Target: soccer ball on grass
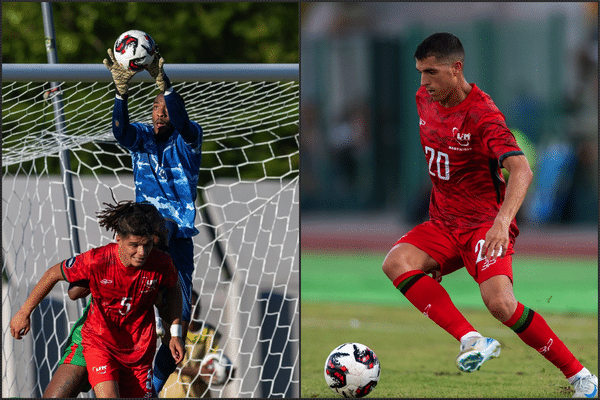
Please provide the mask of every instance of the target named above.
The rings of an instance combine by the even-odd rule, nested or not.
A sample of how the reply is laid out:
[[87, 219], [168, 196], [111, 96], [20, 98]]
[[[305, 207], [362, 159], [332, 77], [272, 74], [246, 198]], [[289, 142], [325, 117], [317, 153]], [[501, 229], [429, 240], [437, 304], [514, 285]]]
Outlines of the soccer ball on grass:
[[156, 53], [156, 46], [154, 40], [145, 32], [137, 30], [130, 30], [120, 35], [116, 41], [113, 49], [116, 61], [123, 67], [133, 71], [141, 71], [153, 61]]
[[346, 343], [339, 346], [331, 352], [326, 361], [324, 371], [325, 380], [331, 389], [338, 394], [347, 397], [363, 397], [370, 393], [377, 384], [380, 376], [380, 364], [376, 355], [371, 349], [364, 345], [357, 343]]

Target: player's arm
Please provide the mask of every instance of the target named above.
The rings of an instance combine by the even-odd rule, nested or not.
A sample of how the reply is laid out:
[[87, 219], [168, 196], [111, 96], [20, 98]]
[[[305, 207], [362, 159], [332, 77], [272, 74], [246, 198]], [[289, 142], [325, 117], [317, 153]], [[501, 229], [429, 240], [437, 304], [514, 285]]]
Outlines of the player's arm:
[[163, 92], [170, 121], [174, 128], [179, 132], [186, 143], [194, 145], [202, 135], [202, 130], [200, 126], [191, 122], [185, 108], [184, 103], [179, 94], [175, 92], [168, 77], [164, 70], [164, 59], [157, 49], [157, 53], [151, 64], [146, 67], [150, 75], [155, 79], [157, 87]]
[[496, 217], [493, 225], [486, 235], [486, 239], [483, 248], [487, 257], [495, 258], [505, 256], [509, 242], [509, 228], [524, 200], [529, 186], [532, 180], [533, 175], [528, 162], [524, 155], [511, 155], [502, 160], [502, 166], [510, 173], [507, 185], [504, 201]]
[[136, 143], [137, 137], [137, 131], [134, 126], [130, 124], [128, 112], [127, 97], [122, 97], [117, 94], [115, 97], [115, 101], [113, 110], [112, 125], [113, 134], [116, 140], [124, 147], [128, 149], [132, 149]]
[[164, 295], [167, 305], [169, 317], [168, 323], [170, 324], [170, 336], [169, 347], [176, 364], [180, 363], [183, 359], [185, 354], [185, 346], [182, 339], [182, 328], [181, 324], [182, 306], [182, 298], [179, 280], [177, 280], [177, 284], [170, 288], [167, 288]]
[[135, 143], [136, 135], [136, 131], [129, 123], [129, 119], [127, 107], [127, 102], [129, 86], [129, 82], [136, 72], [123, 67], [115, 59], [112, 49], [107, 50], [109, 58], [103, 60], [104, 65], [110, 71], [115, 84], [116, 92], [112, 123], [113, 133], [117, 141], [126, 148], [132, 147]]
[[89, 288], [89, 281], [80, 281], [74, 282], [69, 284], [68, 293], [70, 300], [76, 300], [88, 296], [91, 292]]
[[186, 143], [190, 144], [194, 144], [201, 138], [203, 133], [201, 127], [197, 124], [191, 122], [188, 115], [183, 101], [180, 95], [171, 88], [166, 90], [164, 97], [170, 121], [174, 128], [179, 132]]
[[39, 304], [50, 292], [58, 281], [65, 280], [61, 268], [61, 263], [58, 263], [46, 271], [40, 280], [36, 285], [22, 306], [13, 317], [10, 323], [10, 331], [12, 336], [17, 339], [20, 339], [30, 331], [30, 316], [33, 311]]

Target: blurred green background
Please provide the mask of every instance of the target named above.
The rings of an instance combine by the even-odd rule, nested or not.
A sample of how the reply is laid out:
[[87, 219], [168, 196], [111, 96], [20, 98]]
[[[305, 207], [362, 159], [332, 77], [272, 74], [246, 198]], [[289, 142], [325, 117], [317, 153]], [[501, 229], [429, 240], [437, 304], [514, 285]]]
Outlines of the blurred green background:
[[[206, 3], [190, 2], [52, 2], [57, 43], [58, 59], [60, 63], [99, 63], [106, 57], [106, 51], [121, 33], [131, 29], [137, 29], [149, 33], [158, 45], [167, 63], [297, 63], [299, 58], [298, 49], [299, 43], [298, 4], [281, 2], [212, 2]], [[2, 2], [2, 63], [47, 63], [41, 6], [38, 2]]]
[[302, 147], [302, 215], [321, 212], [392, 212], [402, 221], [413, 223], [426, 219], [430, 182], [419, 139], [415, 95], [421, 81], [412, 56], [419, 43], [434, 32], [450, 32], [459, 37], [465, 49], [465, 78], [489, 94], [502, 112], [533, 167], [534, 179], [518, 222], [534, 224], [598, 224], [598, 3], [567, 3], [479, 2], [475, 3], [335, 2], [334, 3], [301, 3], [302, 97], [301, 101]]

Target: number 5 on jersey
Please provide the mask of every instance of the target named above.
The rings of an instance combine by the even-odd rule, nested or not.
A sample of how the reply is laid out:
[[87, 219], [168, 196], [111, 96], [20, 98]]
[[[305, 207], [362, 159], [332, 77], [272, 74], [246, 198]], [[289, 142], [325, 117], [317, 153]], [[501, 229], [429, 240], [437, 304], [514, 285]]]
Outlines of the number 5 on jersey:
[[119, 310], [119, 312], [121, 315], [125, 315], [129, 313], [131, 306], [131, 302], [130, 304], [131, 298], [129, 297], [123, 297], [121, 303], [121, 305], [125, 308], [127, 308], [123, 311], [124, 310]]

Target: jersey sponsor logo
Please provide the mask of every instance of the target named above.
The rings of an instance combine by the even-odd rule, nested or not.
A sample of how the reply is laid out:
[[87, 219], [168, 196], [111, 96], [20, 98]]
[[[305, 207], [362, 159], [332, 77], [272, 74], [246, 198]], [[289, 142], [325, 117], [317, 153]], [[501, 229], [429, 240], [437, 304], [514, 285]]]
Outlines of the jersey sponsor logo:
[[457, 127], [452, 128], [452, 134], [455, 141], [463, 148], [452, 147], [454, 146], [449, 146], [449, 149], [462, 151], [471, 150], [470, 146], [469, 148], [471, 138], [471, 134], [469, 133], [461, 133]]
[[77, 258], [73, 257], [69, 259], [64, 261], [64, 267], [67, 269], [69, 269], [74, 265], [75, 261], [75, 259]]
[[158, 283], [158, 279], [154, 279], [142, 278], [145, 279], [144, 284], [144, 285], [141, 290], [141, 293], [146, 293], [154, 290], [155, 289], [156, 289]]
[[104, 366], [97, 367], [93, 367], [92, 370], [97, 373], [100, 374], [105, 374], [107, 371], [107, 365], [102, 365]]
[[108, 279], [102, 279], [100, 282], [100, 283], [105, 285], [113, 283], [113, 281]]

